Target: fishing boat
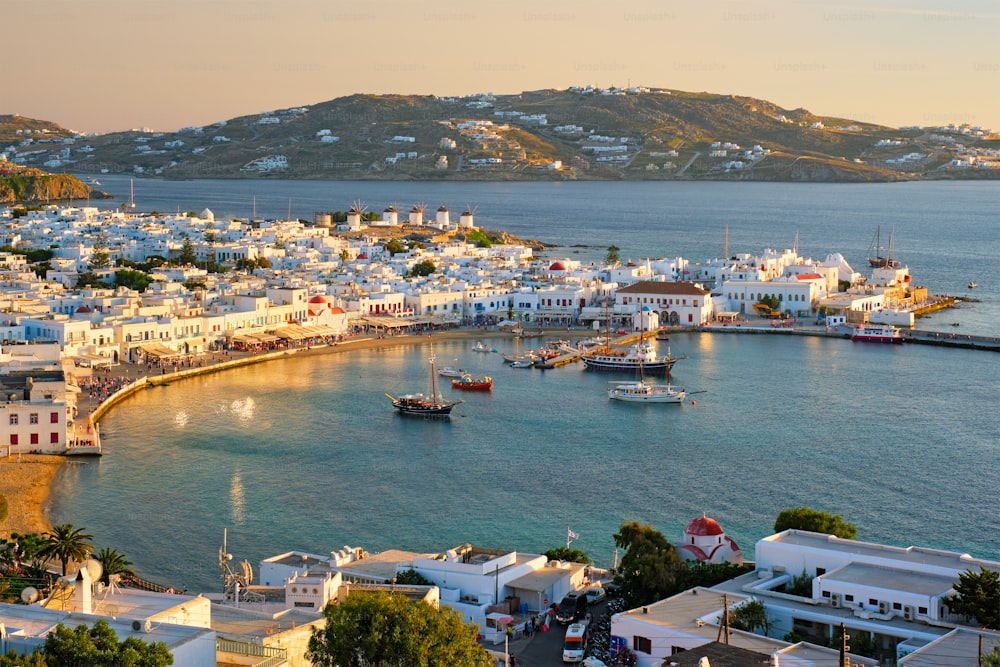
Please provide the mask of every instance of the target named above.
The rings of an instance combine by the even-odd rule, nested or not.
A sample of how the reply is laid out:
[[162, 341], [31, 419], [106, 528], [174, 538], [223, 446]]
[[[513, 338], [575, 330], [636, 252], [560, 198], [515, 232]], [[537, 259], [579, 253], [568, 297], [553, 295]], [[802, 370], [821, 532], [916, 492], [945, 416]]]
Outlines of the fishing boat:
[[892, 257], [894, 230], [890, 233], [888, 248], [883, 256], [880, 242], [880, 229], [878, 225], [876, 229], [876, 234], [869, 249], [867, 260], [872, 268], [896, 268], [900, 266], [900, 262]]
[[385, 394], [391, 401], [395, 409], [400, 413], [406, 415], [429, 417], [448, 417], [455, 406], [463, 402], [444, 399], [437, 389], [435, 366], [435, 357], [431, 353], [430, 360], [430, 381], [431, 385], [430, 396], [420, 393], [403, 395], [396, 398], [385, 391]]
[[465, 374], [459, 378], [451, 379], [451, 388], [456, 389], [478, 391], [490, 391], [493, 385], [493, 377], [485, 375], [479, 375]]
[[889, 325], [878, 325], [868, 324], [857, 326], [853, 331], [851, 337], [853, 341], [864, 342], [871, 342], [893, 344], [899, 344], [903, 342], [901, 331], [896, 327]]
[[467, 374], [467, 371], [461, 368], [447, 366], [441, 368], [437, 370], [438, 375], [443, 377], [447, 377], [454, 378], [461, 377]]
[[515, 360], [510, 363], [510, 368], [532, 368], [534, 365], [534, 361], [530, 359], [523, 358]]

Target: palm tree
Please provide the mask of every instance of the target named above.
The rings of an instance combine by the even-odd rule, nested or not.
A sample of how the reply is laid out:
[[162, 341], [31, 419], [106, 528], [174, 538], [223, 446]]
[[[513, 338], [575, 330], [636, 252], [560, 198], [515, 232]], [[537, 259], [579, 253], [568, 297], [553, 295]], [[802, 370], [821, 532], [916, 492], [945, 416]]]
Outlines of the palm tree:
[[114, 549], [110, 549], [105, 547], [94, 553], [94, 559], [101, 563], [103, 570], [101, 581], [107, 585], [110, 580], [110, 576], [115, 574], [134, 575], [134, 571], [129, 566], [134, 564], [125, 558], [125, 556]]
[[93, 548], [90, 542], [94, 536], [82, 532], [82, 529], [76, 529], [70, 524], [64, 524], [54, 527], [53, 531], [45, 534], [46, 544], [39, 553], [40, 557], [47, 559], [55, 558], [60, 560], [62, 568], [62, 576], [66, 577], [69, 561], [81, 562], [88, 557]]

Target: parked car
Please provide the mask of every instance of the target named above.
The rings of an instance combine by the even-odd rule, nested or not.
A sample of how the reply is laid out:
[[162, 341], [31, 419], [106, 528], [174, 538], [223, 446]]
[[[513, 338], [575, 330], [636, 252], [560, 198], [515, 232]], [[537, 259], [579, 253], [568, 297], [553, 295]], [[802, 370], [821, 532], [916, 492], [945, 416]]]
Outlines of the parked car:
[[584, 667], [607, 667], [606, 663], [599, 659], [593, 656], [588, 656], [582, 661], [581, 665]]
[[618, 584], [610, 583], [603, 586], [608, 598], [615, 598], [621, 596], [621, 588]]
[[591, 587], [585, 593], [588, 605], [593, 605], [604, 600], [606, 597], [606, 591], [601, 587]]
[[578, 591], [567, 594], [560, 603], [556, 611], [556, 621], [563, 625], [567, 625], [584, 617], [586, 613], [587, 599], [583, 592]]

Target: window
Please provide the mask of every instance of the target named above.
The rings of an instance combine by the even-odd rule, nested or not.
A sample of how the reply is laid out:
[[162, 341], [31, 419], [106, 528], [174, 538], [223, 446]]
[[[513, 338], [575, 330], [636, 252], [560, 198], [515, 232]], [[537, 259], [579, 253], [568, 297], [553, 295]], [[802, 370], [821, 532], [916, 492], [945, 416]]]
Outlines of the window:
[[651, 639], [639, 636], [633, 636], [633, 644], [636, 652], [642, 652], [647, 654], [651, 654]]
[[829, 591], [825, 591], [825, 590], [821, 592], [822, 597], [826, 598], [830, 598], [831, 597], [831, 593]]
[[50, 415], [50, 423], [59, 423], [59, 412], [51, 412]]
[[18, 415], [16, 414], [11, 414], [9, 420], [10, 425], [17, 425], [18, 423]]
[[826, 571], [825, 568], [816, 567], [816, 576], [818, 577], [824, 575]]
[[879, 602], [877, 599], [869, 599], [868, 603], [873, 606], [878, 606]]
[[32, 433], [30, 436], [30, 444], [34, 445], [39, 443], [39, 437], [37, 433]]
[[897, 611], [902, 610], [902, 604], [898, 602], [894, 602], [892, 605], [892, 608]]
[[18, 443], [18, 434], [10, 434], [10, 444], [13, 445], [17, 445]]
[[50, 435], [50, 443], [53, 444], [58, 444], [59, 442], [59, 434], [56, 432], [52, 432]]
[[927, 607], [918, 607], [918, 614], [922, 615], [926, 615], [928, 612]]
[[29, 416], [29, 423], [32, 424], [38, 424], [39, 418], [39, 417], [38, 413], [30, 413]]
[[849, 594], [847, 595], [845, 595], [845, 601], [849, 602], [853, 602], [854, 600], [854, 596]]

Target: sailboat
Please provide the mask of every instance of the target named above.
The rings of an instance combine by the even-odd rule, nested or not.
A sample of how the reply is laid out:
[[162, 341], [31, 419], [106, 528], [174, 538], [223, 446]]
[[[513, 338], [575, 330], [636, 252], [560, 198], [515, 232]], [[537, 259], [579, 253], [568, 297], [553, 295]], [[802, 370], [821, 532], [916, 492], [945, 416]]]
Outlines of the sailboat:
[[[661, 403], [673, 403], [678, 404], [682, 403], [687, 393], [683, 390], [674, 390], [668, 381], [667, 385], [647, 383], [645, 375], [644, 359], [640, 356], [638, 363], [639, 377], [638, 381], [611, 381], [612, 386], [608, 390], [609, 399], [614, 400], [632, 402]], [[668, 359], [670, 354], [668, 348]]]
[[881, 254], [882, 250], [880, 243], [880, 227], [877, 225], [875, 237], [869, 250], [869, 255], [867, 259], [870, 265], [875, 268], [896, 268], [902, 264], [892, 257], [894, 230], [890, 234], [888, 247], [884, 256]]
[[402, 414], [429, 417], [448, 417], [455, 406], [463, 402], [462, 400], [455, 401], [447, 400], [438, 392], [435, 368], [435, 357], [432, 352], [430, 356], [430, 368], [431, 390], [430, 396], [420, 393], [403, 395], [396, 398], [385, 391], [385, 395], [392, 401], [393, 407]]

